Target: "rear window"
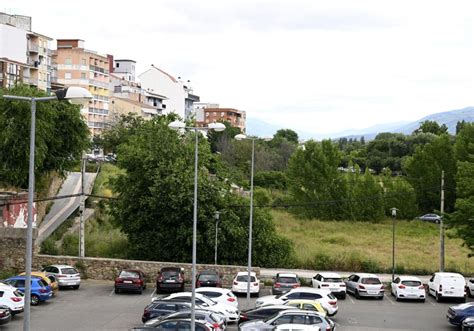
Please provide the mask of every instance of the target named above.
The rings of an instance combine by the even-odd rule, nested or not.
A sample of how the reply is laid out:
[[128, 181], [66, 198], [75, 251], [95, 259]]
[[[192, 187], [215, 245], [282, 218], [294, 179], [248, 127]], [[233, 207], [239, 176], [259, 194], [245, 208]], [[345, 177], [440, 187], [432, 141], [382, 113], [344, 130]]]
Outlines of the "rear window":
[[298, 282], [296, 278], [294, 277], [277, 277], [277, 280], [275, 280], [279, 283], [296, 283]]
[[[237, 281], [240, 282], [247, 282], [248, 280], [248, 275], [239, 275], [241, 276], [237, 276]], [[253, 276], [251, 276], [250, 279], [251, 282], [255, 282], [256, 280], [257, 279]]]
[[13, 292], [16, 297], [23, 297], [24, 295], [24, 293], [18, 290], [16, 290]]
[[129, 271], [125, 271], [125, 270], [120, 273], [119, 278], [139, 278], [139, 274], [137, 272]]
[[38, 284], [39, 282], [40, 286], [45, 287], [49, 285], [42, 279], [38, 279]]
[[61, 271], [62, 274], [70, 275], [74, 274], [78, 274], [77, 270], [74, 268], [62, 268]]
[[406, 280], [407, 281], [403, 281], [400, 283], [406, 286], [417, 287], [418, 287], [422, 285], [420, 281], [412, 281], [414, 280], [410, 281]]
[[175, 271], [163, 271], [162, 274], [165, 277], [177, 277], [179, 273]]
[[343, 282], [342, 278], [324, 278], [323, 280], [324, 282], [333, 283], [339, 283]]
[[221, 296], [222, 295], [218, 292], [214, 292], [208, 291], [204, 292], [200, 291], [198, 292], [208, 297], [213, 298], [217, 298]]
[[217, 275], [209, 274], [201, 274], [198, 279], [201, 281], [218, 281], [219, 277]]
[[377, 278], [362, 278], [361, 281], [362, 284], [373, 285], [381, 284], [380, 280]]

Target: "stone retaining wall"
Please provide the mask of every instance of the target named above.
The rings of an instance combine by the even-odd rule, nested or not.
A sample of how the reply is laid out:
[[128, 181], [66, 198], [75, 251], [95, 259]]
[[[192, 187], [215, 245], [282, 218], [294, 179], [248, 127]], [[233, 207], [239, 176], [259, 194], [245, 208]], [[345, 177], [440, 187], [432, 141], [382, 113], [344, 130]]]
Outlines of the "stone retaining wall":
[[[20, 228], [0, 228], [0, 271], [10, 271], [17, 272], [24, 271], [25, 256], [26, 248], [26, 229]], [[33, 229], [33, 238], [35, 238], [37, 233], [37, 229]]]
[[[33, 264], [33, 268], [38, 269], [51, 264], [65, 264], [75, 266], [81, 273], [84, 278], [100, 280], [114, 280], [120, 271], [127, 268], [138, 269], [144, 272], [148, 282], [154, 283], [159, 270], [163, 267], [180, 267], [184, 268], [186, 282], [191, 282], [192, 264], [186, 263], [178, 263], [158, 262], [134, 260], [115, 259], [105, 258], [95, 258], [91, 257], [81, 258], [69, 256], [64, 256], [38, 255], [34, 255]], [[224, 265], [213, 265], [197, 264], [197, 271], [208, 269], [218, 270], [223, 277], [223, 282], [225, 286], [231, 285], [233, 279], [238, 271], [246, 271], [247, 267], [242, 266]], [[251, 269], [260, 276], [260, 268], [255, 267]]]

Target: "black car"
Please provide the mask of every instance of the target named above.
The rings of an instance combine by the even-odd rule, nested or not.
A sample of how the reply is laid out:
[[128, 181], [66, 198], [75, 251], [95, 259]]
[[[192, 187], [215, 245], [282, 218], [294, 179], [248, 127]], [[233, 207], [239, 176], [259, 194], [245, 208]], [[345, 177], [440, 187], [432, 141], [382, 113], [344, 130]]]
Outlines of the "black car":
[[200, 272], [199, 272], [196, 278], [196, 287], [222, 287], [222, 282], [220, 274], [217, 271], [213, 270], [205, 270]]
[[158, 293], [165, 291], [172, 292], [180, 291], [184, 291], [184, 269], [176, 267], [164, 267], [158, 274], [156, 281], [156, 289]]
[[441, 220], [441, 218], [439, 215], [435, 214], [426, 214], [416, 218], [423, 221], [431, 222], [437, 224], [439, 224]]
[[242, 311], [239, 319], [238, 324], [252, 320], [263, 320], [280, 312], [284, 310], [294, 310], [295, 308], [291, 306], [281, 305], [270, 305]]
[[165, 301], [163, 300], [156, 300], [145, 307], [142, 319], [144, 323], [150, 319], [158, 317], [179, 311], [186, 310], [191, 310], [191, 303], [189, 302], [170, 301], [170, 300]]
[[11, 319], [12, 318], [11, 313], [9, 308], [5, 306], [0, 306], [0, 325], [7, 324]]

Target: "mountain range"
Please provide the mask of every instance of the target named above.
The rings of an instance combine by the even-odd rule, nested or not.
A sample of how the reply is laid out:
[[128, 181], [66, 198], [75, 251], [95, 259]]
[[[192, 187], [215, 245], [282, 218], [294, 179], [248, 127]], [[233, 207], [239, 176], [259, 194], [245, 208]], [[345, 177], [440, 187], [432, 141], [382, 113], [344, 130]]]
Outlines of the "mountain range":
[[[412, 122], [405, 121], [380, 124], [363, 129], [347, 130], [324, 135], [320, 135], [295, 129], [301, 139], [316, 139], [345, 137], [350, 138], [359, 138], [363, 136], [367, 140], [374, 139], [377, 134], [383, 132], [388, 132], [410, 134], [419, 127], [420, 123], [426, 121], [436, 121], [439, 125], [446, 124], [450, 133], [454, 134], [456, 129], [456, 125], [458, 121], [474, 122], [474, 107], [466, 107], [466, 108], [431, 114], [420, 119]], [[271, 124], [259, 119], [247, 117], [247, 133], [250, 135], [264, 137], [272, 136], [278, 130], [283, 128], [279, 126]]]

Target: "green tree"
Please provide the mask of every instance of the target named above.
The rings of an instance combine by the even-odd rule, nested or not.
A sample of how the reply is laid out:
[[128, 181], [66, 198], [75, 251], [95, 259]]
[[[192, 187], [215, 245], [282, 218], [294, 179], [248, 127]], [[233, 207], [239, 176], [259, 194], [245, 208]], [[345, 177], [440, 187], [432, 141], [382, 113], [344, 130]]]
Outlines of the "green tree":
[[298, 144], [298, 138], [299, 140], [298, 134], [294, 131], [290, 129], [280, 129], [275, 133], [273, 138], [274, 140], [285, 139], [289, 142], [296, 144]]
[[414, 134], [423, 133], [431, 133], [437, 135], [447, 134], [448, 132], [448, 127], [444, 124], [440, 125], [435, 121], [431, 121], [427, 120], [425, 121], [420, 123], [420, 127], [414, 131]]
[[397, 208], [397, 218], [402, 219], [412, 219], [418, 215], [418, 210], [415, 191], [411, 185], [404, 178], [398, 177], [392, 177], [390, 170], [383, 173], [382, 181], [384, 193], [384, 208], [386, 216], [391, 216], [391, 208]]
[[[56, 171], [62, 174], [74, 166], [78, 161], [83, 151], [89, 147], [89, 131], [81, 116], [79, 107], [66, 102], [51, 101], [37, 103], [36, 116], [35, 174], [37, 181], [44, 175], [52, 171]], [[0, 95], [0, 155], [0, 181], [15, 186], [24, 187], [28, 186], [29, 152], [29, 146], [31, 111], [31, 103], [23, 101], [3, 99]], [[11, 89], [1, 91], [1, 95], [6, 94], [34, 97], [45, 97], [45, 93], [34, 88], [20, 85]]]

